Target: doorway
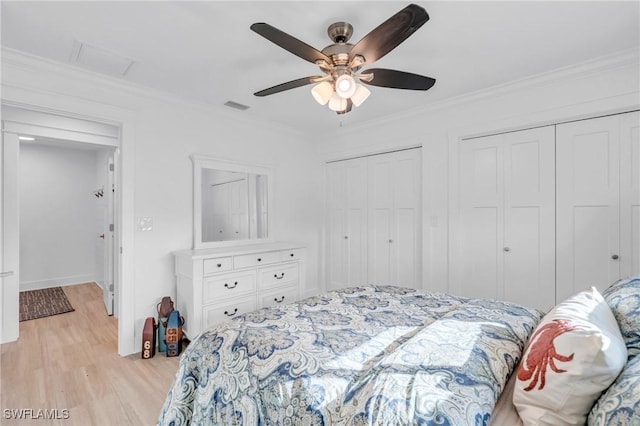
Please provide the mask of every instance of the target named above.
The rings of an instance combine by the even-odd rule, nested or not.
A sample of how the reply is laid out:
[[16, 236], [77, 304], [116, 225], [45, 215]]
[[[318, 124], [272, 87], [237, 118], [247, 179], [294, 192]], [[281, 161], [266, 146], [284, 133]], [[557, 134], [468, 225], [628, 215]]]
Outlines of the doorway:
[[[21, 259], [19, 254], [28, 252], [30, 244], [38, 238], [33, 236], [42, 221], [45, 225], [42, 229], [55, 228], [55, 223], [46, 224], [50, 212], [44, 207], [38, 208], [32, 197], [24, 197], [25, 179], [36, 185], [38, 176], [46, 172], [42, 166], [47, 164], [46, 159], [41, 158], [42, 164], [32, 161], [44, 152], [57, 152], [60, 159], [73, 153], [71, 161], [93, 159], [93, 176], [88, 179], [93, 183], [82, 195], [93, 199], [92, 211], [82, 212], [85, 231], [92, 226], [90, 238], [95, 238], [92, 254], [94, 259], [79, 259], [100, 266], [100, 271], [84, 271], [96, 278], [103, 289], [105, 308], [108, 314], [119, 314], [119, 298], [114, 296], [119, 293], [119, 257], [116, 252], [119, 242], [118, 224], [119, 210], [117, 167], [119, 156], [119, 146], [120, 131], [119, 126], [3, 105], [2, 110], [3, 119], [2, 150], [0, 173], [3, 177], [0, 233], [1, 241], [0, 259], [3, 273], [0, 301], [2, 308], [0, 339], [2, 343], [15, 340], [19, 337], [18, 316], [18, 293], [24, 289], [49, 287], [56, 284], [68, 284], [74, 281], [83, 282], [82, 275], [70, 277], [60, 274], [52, 279], [42, 279], [45, 275], [37, 273], [42, 264], [48, 263], [49, 267], [61, 267], [58, 261], [43, 262], [41, 257], [38, 267], [28, 269], [28, 274], [21, 278], [23, 266], [30, 259]], [[35, 218], [29, 218], [31, 226], [24, 232], [20, 233], [19, 205], [24, 210], [35, 210]], [[54, 235], [52, 239], [63, 249], [73, 243]], [[30, 157], [32, 170], [20, 170], [22, 166], [27, 167]], [[21, 157], [21, 149], [34, 155]], [[47, 188], [39, 188], [45, 195]]]

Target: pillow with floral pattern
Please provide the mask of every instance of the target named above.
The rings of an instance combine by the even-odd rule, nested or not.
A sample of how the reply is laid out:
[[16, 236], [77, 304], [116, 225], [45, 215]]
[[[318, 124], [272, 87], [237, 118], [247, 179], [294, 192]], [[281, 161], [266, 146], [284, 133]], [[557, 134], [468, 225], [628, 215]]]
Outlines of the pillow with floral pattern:
[[589, 414], [588, 421], [588, 426], [629, 425], [636, 425], [640, 424], [640, 356], [636, 356], [630, 359], [616, 380], [599, 398]]
[[626, 345], [629, 357], [640, 354], [640, 276], [638, 276], [618, 281], [601, 293], [609, 306], [619, 326]]

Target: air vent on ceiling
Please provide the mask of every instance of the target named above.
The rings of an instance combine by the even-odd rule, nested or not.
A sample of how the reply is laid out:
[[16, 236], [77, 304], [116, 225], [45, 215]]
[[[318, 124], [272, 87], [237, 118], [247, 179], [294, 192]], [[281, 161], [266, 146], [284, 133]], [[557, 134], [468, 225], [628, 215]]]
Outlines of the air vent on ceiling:
[[250, 107], [233, 101], [228, 101], [224, 103], [225, 106], [243, 111], [247, 110]]
[[69, 61], [101, 73], [122, 77], [128, 73], [135, 61], [118, 54], [81, 42], [75, 40]]

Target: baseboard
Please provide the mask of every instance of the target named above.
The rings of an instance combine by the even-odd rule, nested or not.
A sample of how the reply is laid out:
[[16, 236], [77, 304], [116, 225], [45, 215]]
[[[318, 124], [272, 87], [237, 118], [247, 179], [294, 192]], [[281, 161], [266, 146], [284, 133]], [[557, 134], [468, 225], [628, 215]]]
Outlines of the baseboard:
[[48, 288], [62, 286], [66, 286], [91, 282], [99, 283], [103, 280], [98, 279], [95, 275], [79, 275], [75, 276], [56, 278], [35, 281], [20, 282], [20, 291], [24, 291]]

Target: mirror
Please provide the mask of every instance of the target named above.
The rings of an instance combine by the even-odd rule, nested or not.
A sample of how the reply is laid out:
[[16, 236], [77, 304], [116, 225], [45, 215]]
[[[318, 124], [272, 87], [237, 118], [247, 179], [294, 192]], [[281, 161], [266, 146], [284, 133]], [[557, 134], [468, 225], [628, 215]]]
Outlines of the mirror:
[[205, 248], [237, 244], [257, 240], [265, 240], [270, 238], [271, 208], [270, 198], [272, 194], [272, 174], [269, 168], [265, 167], [218, 160], [200, 156], [193, 156], [194, 166], [194, 248]]

